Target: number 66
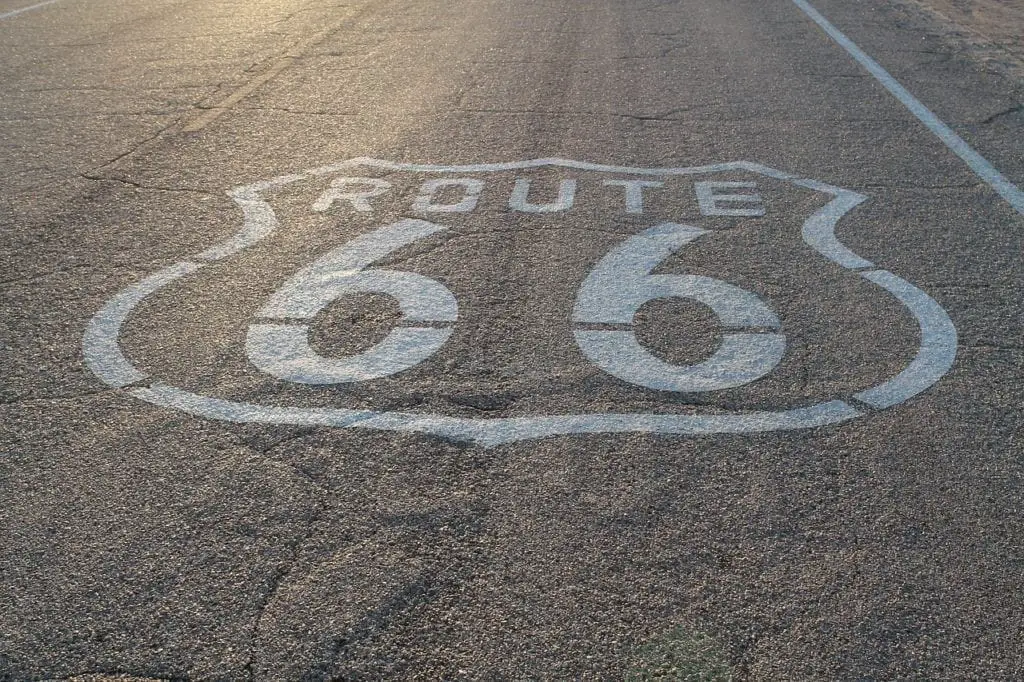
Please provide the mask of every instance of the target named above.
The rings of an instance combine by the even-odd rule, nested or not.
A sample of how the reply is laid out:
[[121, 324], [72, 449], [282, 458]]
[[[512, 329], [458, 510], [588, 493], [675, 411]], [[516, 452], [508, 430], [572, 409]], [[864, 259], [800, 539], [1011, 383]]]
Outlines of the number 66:
[[[305, 384], [331, 384], [357, 382], [386, 377], [418, 365], [439, 350], [449, 338], [458, 315], [458, 305], [451, 291], [435, 280], [414, 273], [366, 268], [394, 251], [447, 228], [421, 220], [407, 219], [380, 228], [327, 253], [287, 281], [258, 312], [259, 317], [281, 321], [255, 323], [249, 326], [246, 344], [248, 357], [260, 370], [286, 381]], [[579, 291], [572, 318], [576, 324], [631, 325], [638, 309], [648, 301], [675, 297], [695, 300], [709, 306], [727, 328], [754, 328], [759, 331], [726, 333], [719, 351], [703, 362], [685, 367], [660, 361], [639, 344], [632, 330], [578, 329], [573, 332], [580, 349], [598, 367], [623, 381], [653, 389], [692, 392], [726, 389], [749, 383], [769, 373], [780, 361], [786, 347], [777, 316], [753, 294], [716, 279], [692, 275], [652, 275], [656, 266], [706, 231], [684, 225], [665, 222], [630, 238], [607, 254], [588, 275]], [[395, 327], [384, 340], [364, 352], [344, 358], [321, 357], [309, 345], [307, 324], [295, 324], [309, 320], [339, 297], [357, 293], [386, 294], [398, 301], [405, 322], [430, 324]]]

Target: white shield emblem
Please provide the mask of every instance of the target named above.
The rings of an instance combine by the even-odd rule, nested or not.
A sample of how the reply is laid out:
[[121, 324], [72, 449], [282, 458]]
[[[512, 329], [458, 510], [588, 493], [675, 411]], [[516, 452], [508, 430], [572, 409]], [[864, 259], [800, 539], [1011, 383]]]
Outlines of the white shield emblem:
[[[355, 159], [230, 190], [244, 217], [242, 229], [225, 241], [154, 274], [117, 294], [93, 318], [83, 339], [86, 362], [102, 381], [156, 405], [225, 421], [416, 431], [492, 445], [559, 434], [621, 432], [684, 434], [759, 432], [832, 425], [902, 403], [937, 382], [954, 363], [957, 333], [945, 311], [921, 289], [850, 251], [833, 234], [839, 220], [866, 199], [860, 194], [747, 162], [665, 169], [617, 167], [555, 159], [466, 166], [433, 166]], [[871, 325], [902, 331], [903, 345], [881, 347]], [[132, 329], [142, 321], [165, 326], [157, 338]]]

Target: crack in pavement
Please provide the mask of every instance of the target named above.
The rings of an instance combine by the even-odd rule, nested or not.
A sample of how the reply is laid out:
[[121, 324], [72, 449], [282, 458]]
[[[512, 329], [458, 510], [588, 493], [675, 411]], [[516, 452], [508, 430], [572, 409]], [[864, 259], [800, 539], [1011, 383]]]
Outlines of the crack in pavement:
[[[462, 546], [465, 542], [480, 538], [485, 530], [484, 520], [490, 513], [490, 507], [473, 506], [464, 510], [463, 514], [445, 516], [428, 531], [434, 536], [455, 528], [449, 540], [454, 546], [454, 555], [445, 560], [435, 560], [435, 567], [424, 570], [379, 602], [377, 606], [358, 619], [343, 635], [335, 638], [330, 652], [316, 672], [330, 674], [342, 663], [351, 657], [354, 647], [369, 640], [405, 615], [436, 600], [449, 589], [457, 589], [461, 582], [477, 563], [485, 560], [480, 554]], [[412, 518], [414, 528], [420, 528]]]
[[0, 409], [7, 407], [17, 406], [36, 403], [44, 404], [49, 403], [71, 402], [119, 393], [120, 389], [108, 388], [95, 391], [62, 396], [0, 398]]
[[177, 120], [161, 128], [155, 133], [134, 144], [131, 148], [108, 161], [82, 174], [84, 176], [93, 175], [97, 175], [102, 171], [113, 166], [122, 160], [134, 154], [142, 149], [147, 145], [156, 141], [166, 132], [177, 124]]
[[299, 465], [273, 457], [270, 453], [274, 450], [294, 441], [302, 439], [314, 434], [316, 430], [309, 428], [303, 428], [289, 434], [265, 447], [258, 447], [237, 436], [234, 439], [238, 445], [255, 454], [257, 459], [273, 468], [282, 468], [297, 476], [307, 483], [313, 494], [314, 503], [306, 521], [305, 527], [292, 544], [290, 555], [283, 565], [279, 565], [271, 576], [266, 594], [259, 600], [249, 639], [249, 653], [247, 662], [244, 668], [249, 679], [255, 681], [258, 643], [265, 615], [281, 589], [285, 585], [298, 563], [302, 551], [316, 533], [316, 525], [323, 517], [331, 490], [311, 473]]
[[973, 124], [979, 126], [992, 124], [999, 119], [1019, 112], [1024, 111], [1024, 105], [1020, 104], [1016, 104], [1012, 106], [997, 112], [986, 118]]
[[186, 188], [146, 185], [129, 179], [107, 176], [102, 176], [86, 172], [87, 173], [79, 173], [77, 177], [94, 182], [107, 182], [120, 184], [144, 191], [176, 193], [198, 194], [202, 196], [221, 198], [221, 193], [193, 188]]
[[249, 651], [248, 660], [244, 668], [250, 680], [256, 681], [256, 664], [258, 653], [258, 645], [264, 618], [270, 606], [299, 563], [299, 558], [303, 549], [315, 535], [318, 524], [327, 508], [327, 497], [331, 492], [307, 471], [298, 466], [267, 456], [268, 452], [284, 443], [306, 436], [309, 433], [300, 433], [277, 443], [263, 452], [248, 446], [249, 451], [257, 453], [259, 459], [276, 467], [282, 467], [296, 474], [310, 485], [311, 489], [317, 493], [314, 497], [315, 503], [308, 516], [305, 527], [292, 545], [290, 555], [283, 566], [278, 566], [269, 580], [268, 590], [258, 604], [249, 639]]

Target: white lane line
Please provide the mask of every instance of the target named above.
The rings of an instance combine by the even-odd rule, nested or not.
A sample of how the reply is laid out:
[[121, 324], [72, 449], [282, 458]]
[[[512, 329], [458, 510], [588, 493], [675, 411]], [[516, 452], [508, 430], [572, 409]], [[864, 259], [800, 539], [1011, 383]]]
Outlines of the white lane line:
[[0, 14], [0, 20], [2, 20], [13, 17], [17, 15], [59, 2], [61, 0], [45, 0], [47, 1]]
[[825, 18], [805, 0], [792, 0], [799, 8], [841, 46], [872, 75], [951, 150], [967, 163], [974, 173], [988, 184], [1020, 214], [1024, 216], [1024, 192], [1005, 177], [948, 126], [900, 84], [882, 67]]

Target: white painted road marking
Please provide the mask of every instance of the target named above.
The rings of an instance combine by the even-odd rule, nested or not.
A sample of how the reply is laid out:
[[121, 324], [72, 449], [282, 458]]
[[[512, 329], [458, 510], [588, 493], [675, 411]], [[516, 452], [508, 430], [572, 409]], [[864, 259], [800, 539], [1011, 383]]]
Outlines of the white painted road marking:
[[326, 408], [296, 408], [240, 403], [191, 393], [156, 381], [151, 387], [131, 389], [132, 396], [153, 404], [186, 412], [197, 416], [236, 423], [254, 423], [305, 426], [354, 427], [390, 431], [427, 433], [446, 438], [473, 442], [489, 447], [525, 440], [568, 434], [630, 433], [637, 432], [670, 435], [736, 434], [813, 428], [841, 423], [858, 417], [863, 414], [842, 400], [830, 401], [807, 407], [776, 412], [758, 411], [734, 414], [679, 415], [631, 413], [618, 414], [608, 413], [515, 418], [474, 419], [396, 412]]
[[[221, 399], [192, 393], [155, 380], [147, 387], [129, 388], [149, 378], [126, 359], [117, 343], [123, 326], [133, 309], [151, 295], [204, 266], [185, 261], [165, 269], [116, 294], [91, 320], [83, 340], [84, 354], [91, 370], [108, 385], [129, 389], [131, 395], [151, 403], [210, 418], [235, 422], [350, 427], [429, 433], [446, 438], [472, 441], [488, 446], [561, 434], [635, 432], [670, 434], [745, 433], [809, 428], [841, 423], [864, 414], [841, 398], [775, 411], [696, 414], [606, 413], [561, 414], [514, 418], [468, 418], [422, 413], [307, 407], [277, 407]], [[278, 225], [274, 211], [263, 195], [277, 187], [304, 180], [369, 168], [386, 171], [453, 175], [492, 173], [550, 167], [666, 179], [672, 176], [693, 176], [742, 171], [758, 174], [828, 195], [831, 201], [805, 221], [802, 232], [805, 242], [816, 252], [886, 291], [908, 310], [921, 327], [918, 355], [898, 375], [852, 396], [872, 409], [888, 409], [926, 390], [948, 372], [956, 357], [957, 333], [944, 309], [924, 292], [887, 271], [877, 269], [841, 244], [833, 232], [838, 221], [865, 198], [857, 193], [748, 162], [737, 162], [698, 167], [665, 169], [620, 167], [551, 158], [509, 163], [462, 166], [432, 166], [359, 158], [238, 188], [228, 192], [242, 210], [245, 222], [238, 233], [200, 255], [198, 260], [214, 260], [236, 254], [272, 234]], [[727, 295], [716, 312], [740, 325], [759, 326], [758, 335], [778, 328], [778, 321], [770, 310], [745, 305], [731, 310]], [[365, 235], [348, 244], [370, 242], [342, 259], [344, 267], [366, 267], [382, 252], [373, 236]], [[310, 312], [323, 297], [309, 299], [300, 291], [295, 298], [299, 315]], [[278, 313], [292, 314], [288, 304]]]
[[197, 261], [216, 261], [232, 256], [257, 243], [271, 234], [278, 228], [278, 222], [274, 211], [262, 198], [261, 193], [302, 179], [302, 176], [290, 175], [273, 179], [269, 181], [233, 189], [227, 193], [241, 209], [244, 216], [244, 227], [229, 239], [196, 256]]
[[83, 344], [85, 360], [91, 371], [109, 385], [120, 388], [145, 380], [149, 376], [135, 368], [123, 354], [117, 341], [123, 326], [132, 310], [146, 298], [168, 285], [198, 270], [203, 265], [189, 262], [181, 262], [159, 271], [140, 282], [127, 288], [111, 299], [92, 318], [86, 330]]
[[[484, 187], [484, 182], [477, 179], [441, 179], [428, 181], [422, 185], [419, 196], [414, 200], [412, 207], [413, 211], [419, 213], [427, 213], [436, 212], [445, 213], [472, 212], [476, 207], [481, 193]], [[435, 201], [437, 192], [452, 187], [461, 187], [464, 191], [464, 196], [459, 202], [447, 204], [439, 204]]]
[[890, 381], [855, 395], [857, 399], [877, 409], [882, 409], [901, 403], [920, 392], [920, 386], [933, 384], [947, 372], [954, 362], [957, 348], [957, 331], [945, 310], [918, 288], [887, 271], [872, 271], [862, 273], [863, 277], [886, 289], [912, 312], [919, 325], [921, 336], [918, 354], [910, 365]]
[[[756, 184], [749, 182], [697, 182], [694, 186], [700, 208], [703, 215], [742, 217], [757, 217], [765, 215], [765, 210], [760, 196], [755, 193], [734, 193], [729, 190], [743, 189], [756, 190]], [[717, 190], [727, 190], [723, 193], [716, 192]]]
[[[476, 178], [443, 178], [424, 182], [409, 207], [416, 214], [441, 213], [468, 213], [476, 210], [480, 200], [488, 195], [491, 189], [486, 181]], [[767, 210], [758, 190], [758, 183], [732, 181], [710, 182], [693, 182], [693, 192], [702, 216], [759, 217], [766, 215]], [[374, 212], [378, 199], [395, 189], [389, 181], [372, 177], [345, 177], [334, 178], [312, 205], [312, 211], [327, 212], [342, 204], [342, 210], [350, 208], [360, 212]], [[557, 198], [551, 203], [533, 203], [528, 199], [533, 188], [532, 179], [517, 177], [507, 203], [510, 210], [530, 214], [566, 212], [574, 208], [579, 187], [577, 178], [568, 178], [559, 180]], [[629, 215], [643, 215], [645, 197], [664, 187], [665, 182], [635, 178], [603, 180], [600, 184], [605, 187], [622, 187], [625, 212]], [[438, 203], [438, 196], [455, 189], [461, 190], [461, 199], [452, 203]], [[760, 173], [761, 169], [745, 169]], [[733, 190], [749, 190], [740, 194]]]
[[[817, 251], [836, 263], [847, 269], [856, 270], [873, 267], [871, 262], [852, 252], [835, 237], [834, 228], [837, 222], [841, 217], [866, 200], [865, 196], [852, 192], [844, 192], [833, 201], [814, 214], [803, 224], [802, 235], [805, 242]], [[831, 193], [834, 188], [815, 181], [799, 180], [794, 184], [818, 191]]]
[[[398, 301], [405, 321], [455, 323], [459, 315], [455, 296], [441, 283], [416, 273], [376, 269], [366, 270], [368, 266], [402, 247], [447, 229], [422, 220], [406, 219], [361, 236], [330, 252], [299, 272], [275, 293], [258, 313], [260, 318], [309, 320], [333, 301], [346, 294], [373, 293], [388, 295]], [[308, 344], [308, 326], [293, 324], [252, 324], [248, 331], [246, 349], [250, 361], [265, 373], [290, 382], [321, 385], [363, 381], [389, 376], [413, 367], [437, 352], [451, 336], [452, 328], [410, 327], [392, 329], [386, 338], [369, 350], [347, 358], [328, 358], [318, 355]]]
[[643, 214], [643, 188], [660, 188], [664, 186], [664, 182], [630, 179], [626, 180], [620, 179], [604, 180], [604, 186], [620, 186], [625, 189], [626, 203], [626, 210], [628, 214]]
[[564, 211], [572, 207], [574, 203], [576, 190], [576, 180], [560, 180], [557, 199], [553, 202], [545, 204], [535, 204], [528, 201], [531, 188], [531, 180], [521, 178], [516, 180], [509, 202], [509, 207], [513, 210], [528, 213], [548, 213]]
[[372, 212], [373, 208], [369, 199], [379, 196], [388, 192], [392, 187], [391, 183], [381, 179], [373, 178], [360, 178], [340, 177], [334, 179], [329, 187], [312, 206], [313, 211], [324, 212], [332, 208], [335, 202], [342, 200], [348, 201], [353, 209], [362, 212]]
[[47, 1], [36, 4], [7, 12], [0, 15], [0, 20], [6, 19], [34, 10], [59, 2], [61, 0], [47, 0]]
[[[653, 270], [678, 250], [708, 232], [694, 227], [675, 223], [663, 223], [631, 237], [604, 257], [589, 274], [580, 288], [573, 314], [573, 322], [580, 324], [631, 324], [639, 308], [649, 301], [672, 298], [692, 299], [710, 307], [724, 326], [733, 329], [749, 327], [779, 330], [778, 317], [752, 293], [716, 279], [692, 275], [652, 275]], [[604, 371], [626, 382], [658, 390], [682, 392], [705, 392], [742, 386], [768, 374], [780, 363], [785, 350], [785, 336], [777, 333], [726, 333], [721, 346], [707, 361], [691, 366], [677, 366], [661, 361], [641, 346], [632, 330], [577, 330], [573, 333], [585, 356]]]
[[990, 186], [1020, 214], [1024, 216], [1024, 192], [1005, 177], [989, 162], [971, 147], [958, 135], [898, 82], [879, 64], [825, 18], [805, 0], [792, 0], [796, 5], [872, 75], [951, 150], [967, 163], [974, 173]]

